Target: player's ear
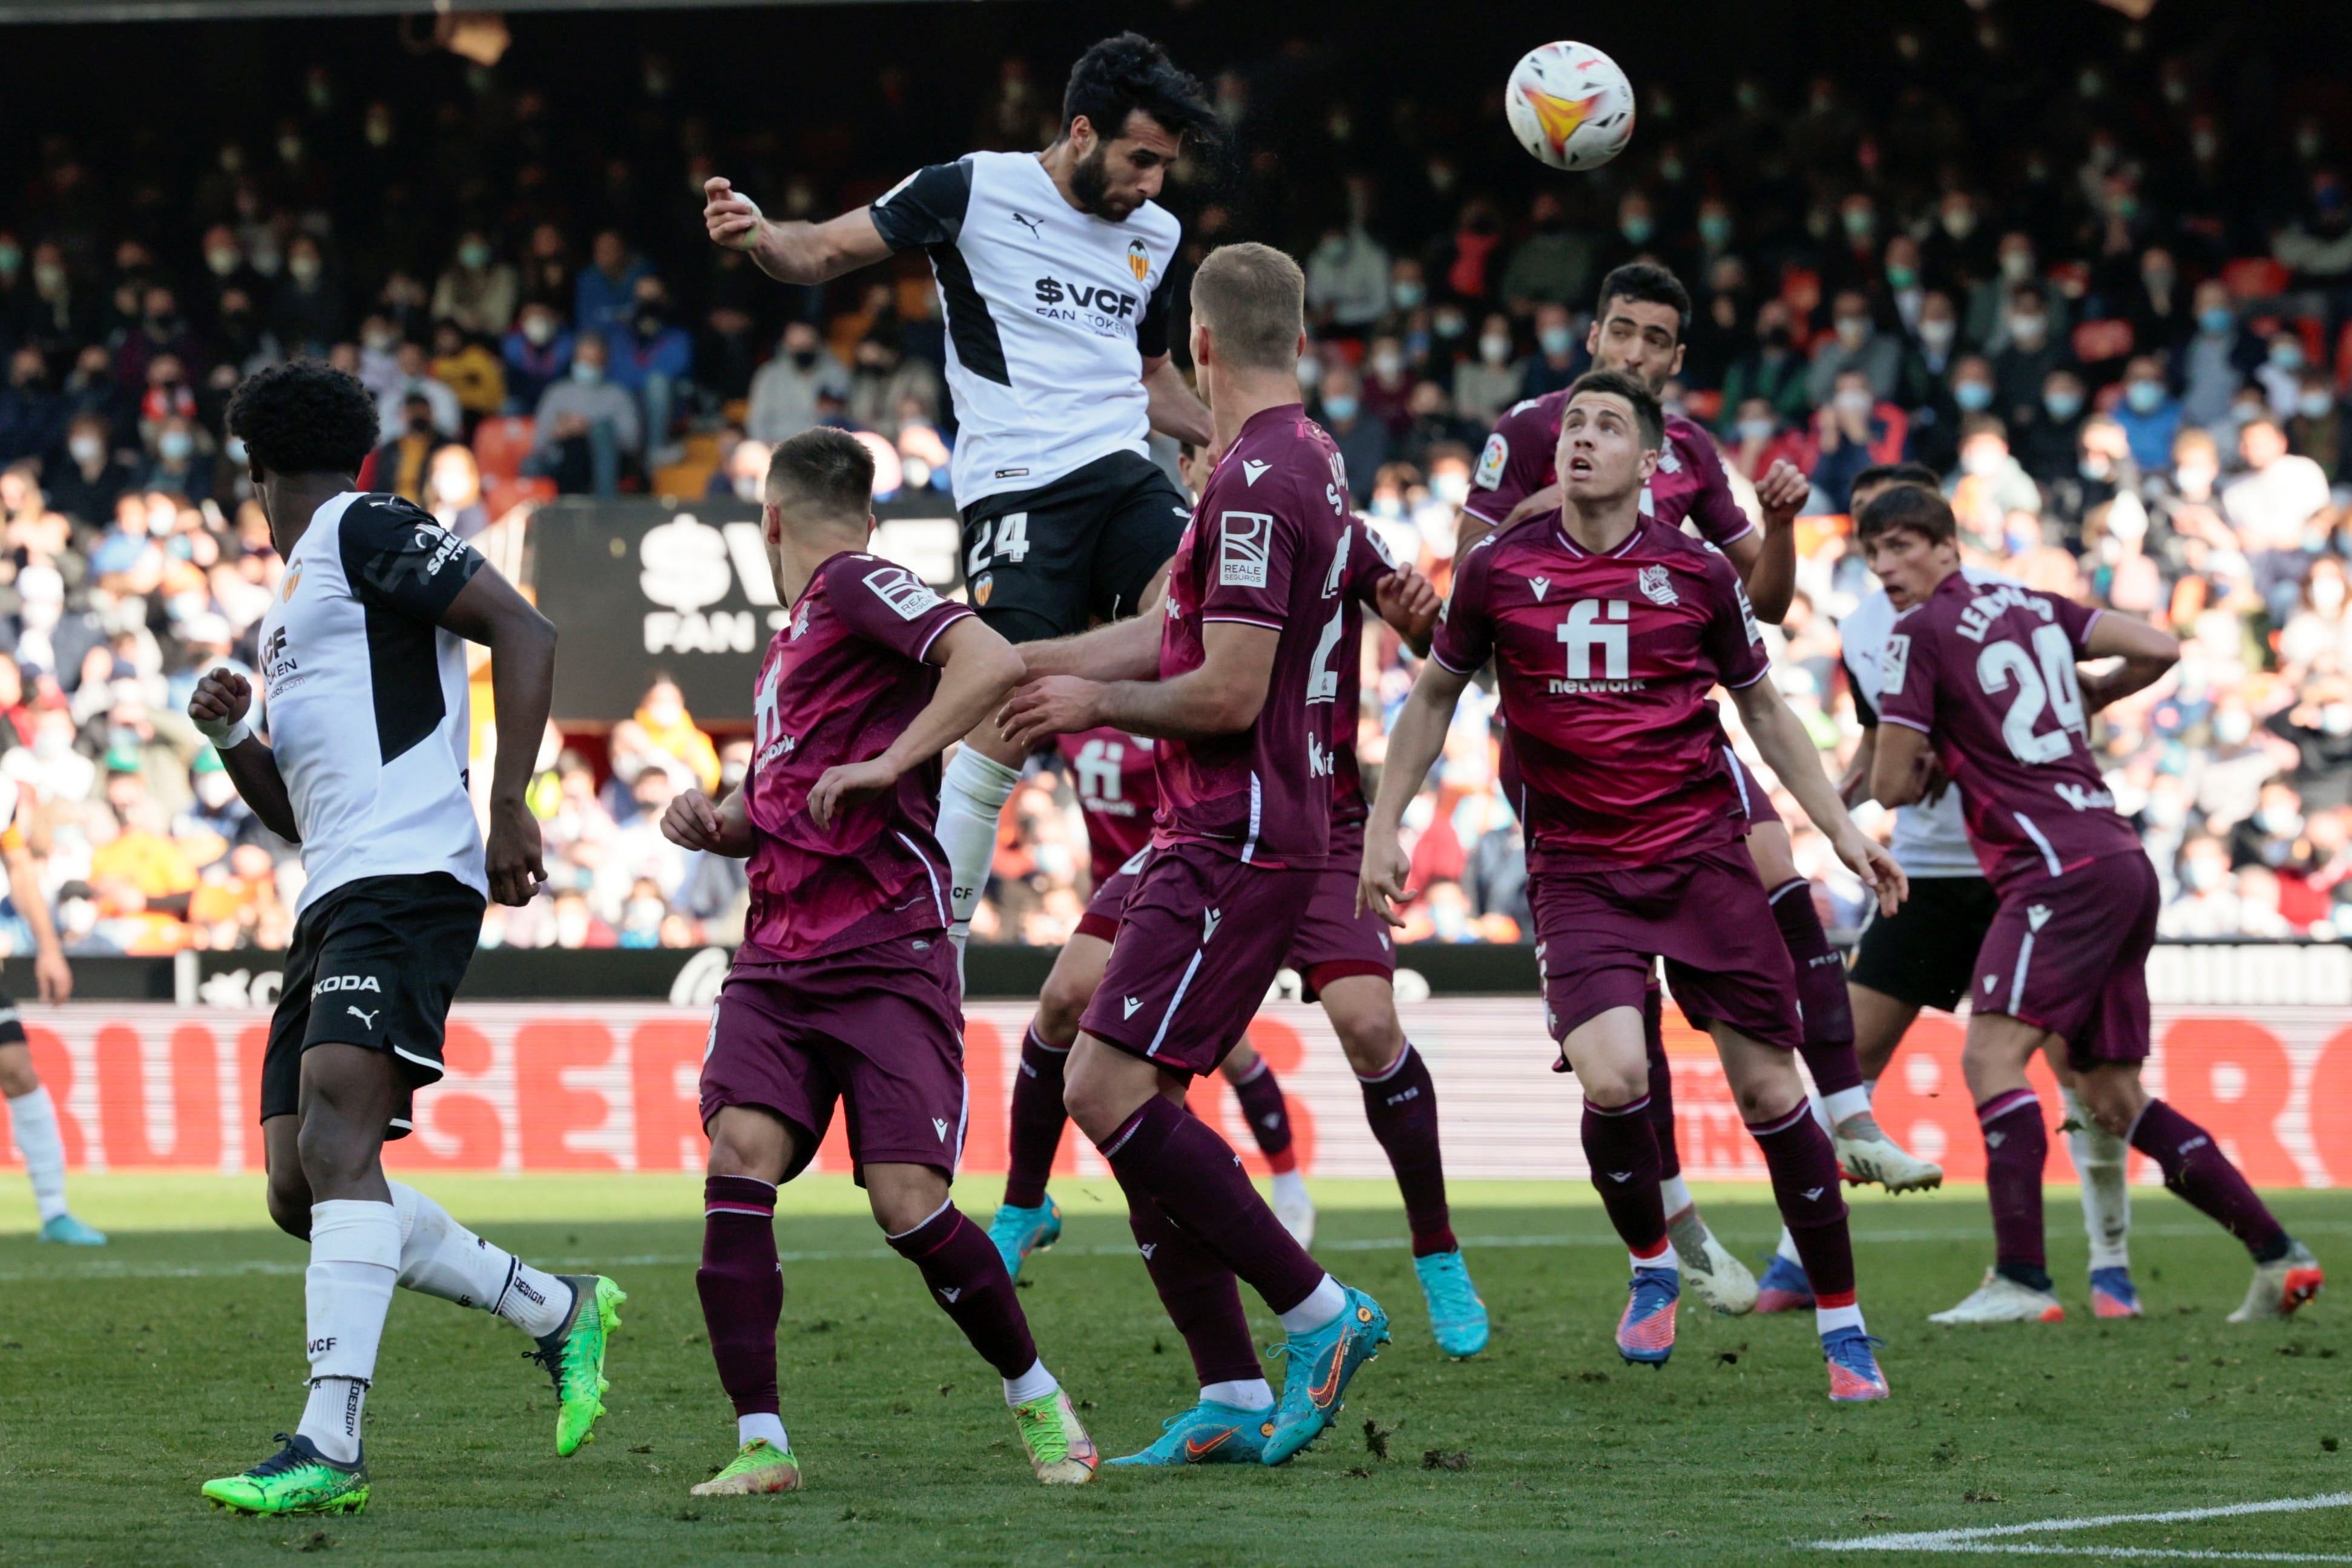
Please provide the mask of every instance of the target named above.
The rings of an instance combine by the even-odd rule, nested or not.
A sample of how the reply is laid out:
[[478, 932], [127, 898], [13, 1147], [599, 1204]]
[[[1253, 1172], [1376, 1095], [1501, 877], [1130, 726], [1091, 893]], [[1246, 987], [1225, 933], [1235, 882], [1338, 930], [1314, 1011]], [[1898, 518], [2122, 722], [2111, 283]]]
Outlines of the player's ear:
[[[1191, 325], [1190, 333], [1189, 351], [1196, 368], [1205, 366], [1213, 358], [1210, 330], [1196, 313]], [[1303, 347], [1304, 336], [1302, 332], [1301, 342]]]
[[1670, 377], [1678, 375], [1683, 367], [1686, 347], [1685, 343], [1677, 342], [1667, 373]]
[[761, 510], [761, 527], [763, 538], [772, 546], [781, 547], [782, 525], [781, 507], [775, 502], [763, 500]]
[[869, 511], [865, 519], [865, 537], [869, 542], [878, 524], [876, 516]]

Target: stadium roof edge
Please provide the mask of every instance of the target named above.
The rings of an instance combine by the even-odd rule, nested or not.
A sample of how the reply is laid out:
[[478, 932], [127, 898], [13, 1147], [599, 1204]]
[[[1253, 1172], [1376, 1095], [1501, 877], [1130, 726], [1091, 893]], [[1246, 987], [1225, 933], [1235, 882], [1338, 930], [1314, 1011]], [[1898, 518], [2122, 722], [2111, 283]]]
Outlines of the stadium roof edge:
[[488, 11], [509, 13], [580, 11], [645, 11], [675, 9], [741, 8], [754, 5], [896, 3], [899, 0], [488, 0], [479, 4], [457, 5], [429, 0], [0, 0], [0, 25], [329, 17], [371, 15], [430, 16], [454, 12]]

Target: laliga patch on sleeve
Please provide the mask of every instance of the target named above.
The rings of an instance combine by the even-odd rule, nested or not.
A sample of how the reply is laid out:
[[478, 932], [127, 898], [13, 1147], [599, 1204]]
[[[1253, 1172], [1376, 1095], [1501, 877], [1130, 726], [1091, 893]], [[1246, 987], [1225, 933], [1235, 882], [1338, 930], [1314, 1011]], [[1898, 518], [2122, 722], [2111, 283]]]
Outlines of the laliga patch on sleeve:
[[1266, 588], [1272, 515], [1241, 511], [1227, 511], [1222, 514], [1219, 577], [1220, 586], [1259, 589]]
[[1911, 643], [1910, 634], [1895, 633], [1888, 636], [1881, 663], [1881, 697], [1898, 695], [1903, 691]]
[[902, 619], [912, 622], [944, 602], [922, 582], [902, 567], [886, 566], [866, 574], [862, 580], [868, 588]]
[[1733, 585], [1746, 633], [1751, 644], [1760, 644], [1763, 641], [1759, 625], [1753, 612], [1751, 604], [1743, 586], [1735, 579]]
[[1509, 455], [1509, 446], [1507, 439], [1499, 431], [1489, 436], [1473, 476], [1473, 484], [1490, 490], [1498, 488]]

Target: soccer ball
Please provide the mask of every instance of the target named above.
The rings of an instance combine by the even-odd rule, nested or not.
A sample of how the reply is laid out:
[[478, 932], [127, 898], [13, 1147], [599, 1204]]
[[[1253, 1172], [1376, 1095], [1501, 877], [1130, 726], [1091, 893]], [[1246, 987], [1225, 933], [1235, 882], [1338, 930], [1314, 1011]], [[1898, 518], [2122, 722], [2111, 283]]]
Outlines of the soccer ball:
[[1506, 91], [1506, 110], [1512, 132], [1529, 153], [1552, 167], [1569, 172], [1595, 168], [1616, 157], [1629, 142], [1635, 123], [1635, 104], [1630, 82], [1616, 63], [1597, 48], [1570, 40], [1547, 44], [1527, 53], [1512, 71]]

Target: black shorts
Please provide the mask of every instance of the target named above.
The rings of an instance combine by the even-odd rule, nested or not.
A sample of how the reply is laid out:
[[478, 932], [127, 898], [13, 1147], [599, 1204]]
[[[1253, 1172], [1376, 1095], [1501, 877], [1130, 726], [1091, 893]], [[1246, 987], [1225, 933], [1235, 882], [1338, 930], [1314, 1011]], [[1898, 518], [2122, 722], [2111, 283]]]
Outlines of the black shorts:
[[1971, 987], [1978, 951], [2000, 905], [2000, 897], [1984, 877], [1958, 876], [1913, 879], [1908, 897], [1890, 917], [1873, 913], [1863, 931], [1848, 977], [1850, 982], [1914, 1006], [1952, 1010]]
[[391, 1140], [411, 1131], [413, 1092], [441, 1078], [444, 1034], [448, 1010], [479, 940], [485, 901], [481, 894], [445, 873], [362, 878], [332, 890], [302, 914], [289, 944], [262, 1069], [260, 1112], [262, 1120], [299, 1111], [300, 1054], [315, 1044], [343, 1043], [383, 1051], [393, 1055], [403, 1081], [401, 1101], [385, 1135]]
[[15, 999], [0, 992], [0, 1046], [26, 1043], [26, 1039], [18, 1007]]
[[1121, 451], [1094, 461], [1039, 489], [986, 497], [962, 511], [963, 562], [970, 601], [984, 622], [1015, 643], [1073, 634], [1097, 620], [1108, 622], [1134, 614], [1153, 577], [1171, 558], [1192, 510], [1186, 494], [1160, 467], [1140, 455]]

